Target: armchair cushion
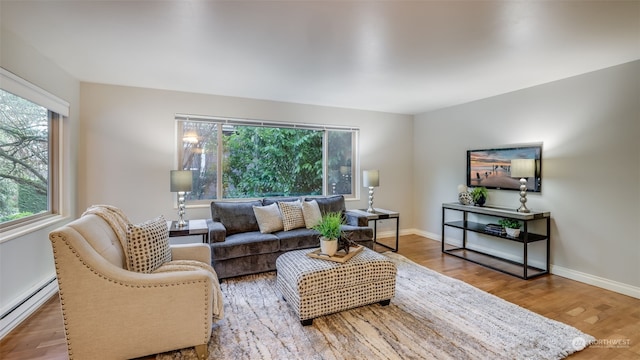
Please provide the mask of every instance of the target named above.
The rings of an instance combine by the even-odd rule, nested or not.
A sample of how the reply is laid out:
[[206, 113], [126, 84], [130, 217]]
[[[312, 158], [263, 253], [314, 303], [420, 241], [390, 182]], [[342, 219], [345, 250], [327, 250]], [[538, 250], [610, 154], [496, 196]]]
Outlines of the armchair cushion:
[[[124, 269], [129, 269], [129, 261], [127, 253], [128, 246], [127, 243], [127, 226], [130, 222], [126, 215], [119, 209], [110, 205], [93, 205], [86, 210], [81, 216], [92, 215], [101, 217], [107, 224], [109, 230], [105, 232], [104, 224], [102, 225], [103, 229], [102, 234], [114, 233], [120, 243], [120, 247], [113, 246], [108, 236], [86, 236], [87, 240], [92, 244], [92, 246], [100, 252], [106, 250], [112, 252], [106, 258], [116, 265], [120, 266], [124, 265]], [[88, 226], [83, 232], [87, 233], [95, 231], [94, 226]], [[95, 241], [104, 241], [101, 244], [95, 243]]]
[[171, 250], [169, 244], [169, 235], [166, 221], [162, 215], [156, 218], [140, 224], [127, 224], [127, 238], [129, 262], [129, 270], [145, 273], [150, 273], [159, 268], [162, 264], [171, 260]]
[[171, 245], [172, 261], [183, 260], [196, 260], [206, 264], [211, 264], [211, 250], [209, 245], [204, 243], [190, 243], [188, 244], [177, 244]]

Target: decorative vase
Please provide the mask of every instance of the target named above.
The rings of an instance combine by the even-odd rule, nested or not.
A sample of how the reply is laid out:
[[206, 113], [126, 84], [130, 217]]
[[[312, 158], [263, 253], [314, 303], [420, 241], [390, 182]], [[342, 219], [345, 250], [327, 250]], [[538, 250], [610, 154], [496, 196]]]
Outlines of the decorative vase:
[[460, 192], [458, 195], [458, 199], [460, 204], [464, 205], [468, 205], [472, 203], [472, 197], [470, 193], [465, 191], [466, 192]]
[[336, 239], [327, 239], [321, 236], [320, 241], [320, 245], [321, 253], [330, 256], [334, 256], [337, 251], [338, 245], [338, 240]]
[[505, 228], [507, 235], [511, 237], [518, 237], [520, 234], [520, 230], [519, 228], [515, 229], [516, 228]]
[[484, 196], [480, 196], [476, 202], [475, 200], [475, 205], [478, 206], [482, 207], [485, 203], [486, 199]]

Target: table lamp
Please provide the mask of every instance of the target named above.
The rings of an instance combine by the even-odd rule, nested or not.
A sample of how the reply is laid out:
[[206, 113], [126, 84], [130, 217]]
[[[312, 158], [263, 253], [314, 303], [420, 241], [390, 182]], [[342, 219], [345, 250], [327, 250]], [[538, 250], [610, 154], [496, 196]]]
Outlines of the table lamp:
[[368, 206], [367, 212], [375, 212], [375, 209], [373, 207], [373, 201], [374, 187], [379, 187], [379, 170], [364, 170], [363, 173], [363, 186], [368, 187], [369, 191]]
[[535, 159], [513, 159], [511, 161], [510, 176], [513, 178], [520, 178], [520, 199], [521, 205], [516, 211], [524, 213], [529, 213], [530, 211], [526, 206], [527, 178], [535, 176]]
[[193, 180], [192, 175], [192, 171], [188, 170], [171, 170], [170, 173], [170, 192], [178, 192], [178, 212], [179, 218], [177, 223], [177, 227], [183, 227], [187, 224], [184, 218], [185, 210], [185, 197], [186, 193], [192, 191], [192, 184]]

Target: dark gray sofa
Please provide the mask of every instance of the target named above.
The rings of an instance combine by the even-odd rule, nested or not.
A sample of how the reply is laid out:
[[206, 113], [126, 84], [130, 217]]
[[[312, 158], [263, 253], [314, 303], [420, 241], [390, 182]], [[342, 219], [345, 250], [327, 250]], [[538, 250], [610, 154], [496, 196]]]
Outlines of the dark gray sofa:
[[285, 252], [300, 249], [319, 247], [319, 237], [318, 232], [312, 229], [300, 228], [287, 231], [279, 231], [272, 233], [261, 233], [252, 206], [265, 206], [280, 201], [293, 201], [298, 200], [305, 201], [316, 200], [322, 214], [339, 211], [345, 213], [346, 223], [342, 229], [349, 233], [351, 239], [364, 246], [372, 248], [373, 244], [373, 230], [369, 227], [366, 217], [359, 216], [346, 210], [344, 197], [340, 195], [325, 197], [280, 197], [249, 201], [212, 201], [211, 206], [211, 218], [208, 222], [212, 261], [212, 265], [221, 279], [243, 275], [276, 270], [275, 263], [278, 256]]

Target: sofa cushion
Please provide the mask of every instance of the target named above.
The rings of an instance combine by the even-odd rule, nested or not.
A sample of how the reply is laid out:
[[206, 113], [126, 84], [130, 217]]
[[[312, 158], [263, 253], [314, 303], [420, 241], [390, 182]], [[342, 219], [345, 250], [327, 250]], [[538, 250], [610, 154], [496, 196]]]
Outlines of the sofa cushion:
[[283, 230], [283, 222], [281, 213], [277, 204], [274, 203], [266, 206], [253, 206], [253, 208], [259, 227], [261, 233], [271, 233]]
[[272, 253], [278, 251], [280, 247], [278, 238], [273, 234], [263, 234], [257, 231], [252, 232], [238, 233], [233, 235], [227, 236], [225, 242], [211, 243], [212, 263], [215, 265], [216, 260], [222, 260], [247, 256]]
[[227, 233], [227, 236], [239, 233], [246, 232], [259, 231], [259, 228], [257, 220], [253, 210], [253, 206], [261, 206], [262, 202], [258, 200], [254, 201], [239, 202], [219, 201], [212, 201], [211, 206], [212, 220], [222, 223], [226, 229]]
[[249, 274], [253, 274], [277, 270], [275, 265], [277, 258], [283, 253], [279, 252], [272, 253], [255, 255], [249, 255], [241, 257], [217, 261], [212, 264], [218, 276], [218, 279], [225, 279]]
[[337, 195], [335, 196], [324, 197], [310, 198], [306, 198], [307, 201], [314, 200], [318, 203], [321, 213], [325, 214], [333, 212], [340, 212], [342, 213], [346, 211], [344, 197], [341, 195]]
[[280, 251], [287, 251], [306, 248], [319, 247], [319, 233], [315, 230], [303, 228], [300, 228], [289, 231], [282, 231], [274, 234], [280, 239]]
[[298, 200], [292, 202], [278, 202], [278, 206], [279, 206], [282, 217], [284, 231], [287, 231], [299, 228], [305, 227], [305, 223], [303, 215], [302, 208], [300, 201]]
[[166, 262], [171, 261], [171, 250], [169, 244], [169, 233], [167, 223], [162, 215], [156, 218], [140, 224], [127, 224], [127, 231], [129, 266], [129, 270], [145, 273], [150, 273], [154, 271]]
[[320, 223], [322, 219], [322, 215], [318, 204], [316, 200], [312, 200], [310, 201], [304, 201], [302, 204], [302, 210], [306, 228], [310, 229]]
[[274, 203], [283, 202], [293, 202], [297, 200], [301, 200], [301, 198], [299, 197], [267, 197], [262, 200], [262, 204], [266, 206]]

